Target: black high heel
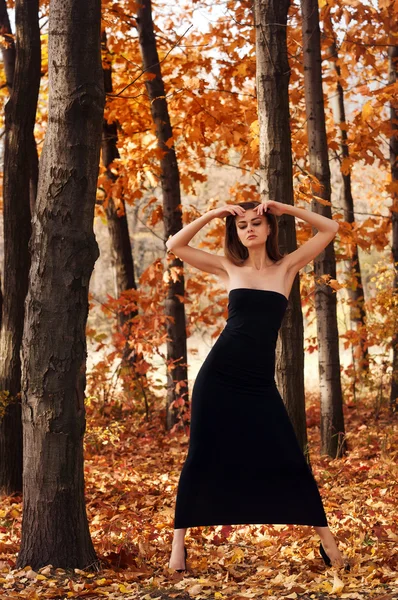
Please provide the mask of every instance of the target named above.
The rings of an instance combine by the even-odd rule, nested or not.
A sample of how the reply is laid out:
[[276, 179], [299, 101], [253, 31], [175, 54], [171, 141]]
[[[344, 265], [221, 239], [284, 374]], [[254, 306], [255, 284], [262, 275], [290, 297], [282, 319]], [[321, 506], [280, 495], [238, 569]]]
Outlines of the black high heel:
[[[175, 569], [176, 572], [184, 572], [188, 569], [186, 569], [186, 565], [185, 563], [185, 568], [183, 569]], [[187, 550], [184, 544], [184, 552], [185, 558], [185, 562], [186, 564], [187, 556]]]
[[[329, 557], [325, 551], [321, 542], [320, 543], [319, 547], [320, 553], [324, 561], [327, 566], [331, 566], [332, 565], [331, 561]], [[347, 562], [344, 566], [344, 570], [346, 571], [350, 571], [350, 564], [348, 563]]]

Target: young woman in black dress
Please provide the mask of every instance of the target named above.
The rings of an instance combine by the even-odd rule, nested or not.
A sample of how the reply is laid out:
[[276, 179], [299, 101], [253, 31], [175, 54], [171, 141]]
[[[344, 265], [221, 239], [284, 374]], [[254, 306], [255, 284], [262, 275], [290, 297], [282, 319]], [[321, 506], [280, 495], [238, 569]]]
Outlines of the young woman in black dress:
[[[278, 331], [288, 303], [288, 297], [297, 272], [315, 258], [334, 238], [339, 228], [338, 223], [317, 213], [275, 201], [254, 202], [225, 206], [209, 211], [186, 226], [167, 241], [166, 247], [189, 265], [218, 276], [229, 292], [228, 318], [226, 326], [204, 362], [196, 378], [192, 393], [189, 449], [180, 477], [177, 492], [173, 540], [169, 568], [179, 571], [185, 570], [187, 554], [184, 539], [187, 527], [205, 525], [280, 523], [313, 525], [321, 540], [319, 550], [326, 564], [349, 569], [350, 565], [343, 558], [329, 529], [318, 488], [299, 445], [292, 425], [274, 381], [275, 347]], [[301, 218], [318, 229], [318, 233], [295, 251], [282, 256], [278, 248], [278, 226], [276, 218], [284, 214]], [[224, 257], [191, 247], [189, 243], [195, 234], [212, 219], [226, 217]]]

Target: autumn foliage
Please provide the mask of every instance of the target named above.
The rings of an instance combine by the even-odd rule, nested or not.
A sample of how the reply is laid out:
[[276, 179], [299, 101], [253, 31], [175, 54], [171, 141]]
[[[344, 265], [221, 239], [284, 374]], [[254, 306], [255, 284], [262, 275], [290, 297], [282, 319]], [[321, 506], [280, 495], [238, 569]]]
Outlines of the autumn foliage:
[[[332, 178], [332, 212], [340, 227], [335, 242], [337, 278], [324, 277], [338, 296], [340, 348], [345, 357], [342, 372], [348, 455], [338, 461], [319, 455], [319, 410], [316, 394], [308, 393], [306, 410], [312, 463], [332, 529], [346, 555], [353, 559], [353, 573], [344, 576], [321, 565], [314, 533], [305, 527], [261, 525], [194, 528], [188, 533], [189, 571], [185, 578], [168, 571], [175, 492], [188, 441], [190, 408], [183, 381], [176, 385], [181, 396], [173, 403], [181, 418], [171, 431], [165, 432], [165, 372], [174, 368], [166, 356], [167, 318], [164, 307], [167, 278], [179, 278], [178, 268], [167, 272], [163, 238], [163, 211], [159, 188], [159, 151], [145, 81], [152, 75], [142, 69], [135, 20], [138, 5], [134, 0], [102, 1], [102, 25], [108, 37], [102, 56], [103, 64], [112, 66], [113, 92], [106, 97], [105, 120], [117, 123], [119, 156], [110, 166], [114, 179], [100, 166], [96, 205], [96, 222], [104, 221], [110, 196], [119, 211], [127, 210], [131, 221], [143, 228], [152, 252], [135, 258], [138, 269], [137, 290], [128, 290], [115, 298], [110, 289], [91, 293], [87, 333], [92, 361], [87, 377], [86, 498], [92, 539], [104, 570], [99, 574], [55, 570], [49, 565], [39, 572], [14, 570], [21, 523], [21, 497], [5, 498], [0, 509], [0, 598], [115, 597], [150, 597], [154, 589], [168, 588], [172, 598], [298, 598], [300, 594], [329, 595], [352, 599], [367, 596], [390, 598], [397, 576], [396, 470], [398, 441], [396, 423], [387, 410], [389, 385], [392, 377], [391, 352], [398, 321], [398, 301], [394, 285], [396, 266], [391, 258], [392, 214], [397, 211], [398, 182], [391, 177], [389, 142], [392, 132], [389, 107], [397, 98], [398, 84], [388, 82], [388, 46], [397, 43], [397, 3], [390, 0], [364, 3], [353, 0], [319, 0], [323, 50], [323, 70], [328, 144]], [[175, 146], [180, 171], [183, 219], [185, 223], [218, 204], [256, 198], [258, 180], [258, 124], [255, 83], [255, 34], [250, 1], [240, 0], [217, 4], [191, 0], [172, 5], [158, 0], [153, 5], [157, 44], [174, 134], [168, 143]], [[294, 194], [295, 204], [307, 208], [319, 183], [309, 174], [305, 117], [300, 2], [291, 2], [288, 35]], [[227, 296], [213, 277], [185, 266], [185, 297], [188, 338], [205, 333], [213, 340], [219, 335], [227, 313]], [[48, 70], [47, 27], [48, 2], [41, 2], [42, 77], [35, 132], [39, 153], [47, 127]], [[345, 268], [355, 245], [359, 248], [365, 286], [366, 326], [352, 327], [346, 290], [358, 286], [355, 270]], [[305, 352], [308, 357], [318, 349], [314, 332], [314, 274], [310, 265], [299, 274], [305, 325]], [[331, 39], [337, 40], [340, 77], [347, 109], [347, 123], [335, 123], [333, 104], [338, 76], [328, 61]], [[351, 173], [355, 208], [355, 223], [345, 222], [340, 200], [342, 174]], [[217, 220], [197, 238], [197, 246], [218, 253], [223, 241], [223, 221]], [[358, 364], [358, 350], [365, 339], [370, 353], [370, 370], [365, 374]], [[307, 223], [296, 222], [297, 244], [303, 244], [313, 233]], [[340, 157], [340, 129], [346, 130], [349, 159]], [[1, 120], [8, 94], [1, 69]], [[117, 314], [135, 315], [123, 328], [117, 327]], [[139, 359], [125, 367], [126, 348]], [[138, 248], [138, 232], [131, 232]]]

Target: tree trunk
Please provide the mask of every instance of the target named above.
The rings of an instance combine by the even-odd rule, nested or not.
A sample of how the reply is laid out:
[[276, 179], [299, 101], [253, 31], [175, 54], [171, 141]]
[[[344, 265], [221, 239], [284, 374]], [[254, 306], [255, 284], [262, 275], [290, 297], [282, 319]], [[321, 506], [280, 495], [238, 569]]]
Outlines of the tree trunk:
[[[12, 90], [14, 78], [16, 55], [16, 50], [11, 28], [7, 9], [6, 0], [0, 0], [0, 32], [4, 37], [7, 45], [1, 47], [7, 87], [10, 94]], [[33, 215], [35, 201], [37, 193], [38, 171], [38, 157], [37, 148], [33, 132], [33, 129], [29, 136], [29, 148], [28, 146], [30, 181], [30, 204], [31, 212]], [[16, 27], [18, 30], [18, 23], [16, 19]], [[37, 99], [35, 105], [35, 112], [37, 107]], [[40, 79], [40, 66], [39, 68], [39, 81]]]
[[[288, 89], [290, 74], [287, 52], [287, 41], [286, 37], [287, 17], [290, 4], [290, 0], [254, 0], [254, 14], [256, 34], [256, 77], [260, 146], [260, 193], [264, 195], [264, 199], [271, 199], [293, 205], [292, 156]], [[286, 314], [278, 338], [276, 364], [276, 371], [278, 387], [295, 430], [298, 441], [309, 463], [305, 406], [304, 376], [303, 320], [300, 296], [299, 274], [297, 274], [292, 289]], [[279, 220], [279, 244], [282, 252], [291, 252], [297, 249], [294, 218], [285, 218]]]
[[[390, 156], [391, 172], [392, 194], [392, 250], [394, 265], [395, 276], [393, 285], [395, 294], [398, 294], [398, 102], [396, 97], [390, 102], [390, 117], [392, 133], [390, 139]], [[398, 412], [398, 331], [393, 335], [392, 346], [393, 353], [392, 362], [392, 375], [390, 395], [390, 411], [392, 415]], [[392, 84], [398, 81], [398, 45], [389, 45], [389, 83]], [[391, 25], [393, 29], [397, 30], [396, 25]]]
[[[124, 199], [120, 199], [124, 214], [118, 214], [111, 194], [108, 199], [106, 208], [107, 224], [110, 238], [111, 254], [111, 262], [114, 274], [114, 292], [117, 299], [123, 292], [132, 289], [136, 290], [135, 271], [126, 210]], [[138, 314], [137, 310], [127, 313], [121, 310], [117, 314], [118, 328], [123, 334], [126, 341], [123, 352], [122, 364], [134, 378], [135, 382], [138, 383], [138, 392], [144, 394], [147, 418], [149, 418], [148, 405], [145, 398], [144, 383], [146, 376], [137, 372], [136, 367], [138, 361], [143, 360], [143, 353], [136, 353], [129, 343], [134, 325], [132, 319]], [[120, 157], [117, 144], [118, 143], [117, 122], [108, 122], [104, 118], [102, 137], [102, 160], [108, 179], [115, 184], [117, 177], [110, 168], [114, 160]], [[111, 60], [104, 60], [103, 65], [105, 94], [113, 93], [112, 76]], [[103, 56], [108, 54], [106, 34], [104, 29], [101, 40]]]
[[[336, 279], [336, 267], [333, 241], [314, 260], [315, 282], [315, 304], [317, 319], [317, 328], [321, 406], [321, 452], [334, 458], [341, 457], [346, 451], [340, 372], [339, 341], [337, 322], [337, 301], [336, 294], [331, 287], [324, 283], [320, 278], [326, 274]], [[324, 111], [318, 0], [301, 0], [303, 42], [305, 95], [310, 171], [320, 182], [322, 190], [316, 194], [330, 203], [331, 198], [330, 175]], [[312, 201], [312, 210], [327, 217], [332, 218], [331, 206]]]
[[[122, 199], [123, 215], [118, 215], [113, 198], [110, 195], [106, 209], [107, 221], [111, 244], [111, 261], [114, 273], [114, 291], [117, 298], [125, 291], [129, 289], [136, 289], [133, 257], [124, 200]], [[102, 160], [108, 179], [113, 183], [117, 180], [117, 176], [111, 171], [111, 166], [114, 160], [120, 157], [117, 145], [118, 139], [116, 122], [107, 122], [104, 118], [102, 136]], [[110, 61], [104, 61], [103, 66], [105, 94], [109, 94], [113, 92], [112, 79], [112, 69]], [[126, 315], [121, 312], [118, 316], [119, 327], [135, 315]], [[102, 53], [108, 53], [105, 30], [102, 34]]]
[[[158, 148], [162, 150], [162, 157], [160, 161], [161, 181], [163, 200], [164, 234], [166, 240], [182, 228], [182, 218], [179, 173], [175, 149], [172, 140], [173, 134], [167, 105], [154, 32], [150, 0], [141, 0], [136, 20], [143, 66], [146, 72], [153, 73], [155, 77], [145, 82], [150, 101], [151, 113], [156, 129]], [[184, 298], [184, 289], [183, 262], [175, 256], [168, 264], [169, 279], [167, 296], [165, 306], [165, 313], [170, 319], [168, 330], [167, 357], [169, 361], [166, 427], [169, 431], [176, 422], [178, 414], [177, 410], [169, 405], [180, 397], [187, 399], [188, 395], [187, 374], [187, 353], [185, 307], [180, 298]], [[177, 281], [169, 274], [179, 272], [179, 276]], [[183, 387], [180, 392], [181, 382]]]
[[[10, 94], [14, 77], [16, 53], [14, 39], [12, 35], [9, 17], [7, 9], [6, 0], [0, 0], [0, 32], [4, 39], [4, 44], [2, 44], [1, 49], [3, 62], [6, 79], [6, 84]], [[1, 277], [1, 269], [0, 272], [0, 330], [1, 328], [4, 297], [3, 297]], [[0, 412], [0, 420], [1, 418], [1, 410]], [[0, 429], [0, 431], [0, 437], [2, 434]], [[0, 440], [0, 447], [2, 443]], [[1, 460], [1, 453], [0, 455], [0, 462]], [[0, 470], [2, 468], [0, 464]]]
[[[336, 96], [333, 106], [334, 118], [340, 130], [340, 164], [350, 157], [346, 124], [344, 91], [341, 82], [341, 70], [338, 61], [338, 53], [335, 34], [329, 13], [324, 20], [328, 33], [332, 39], [328, 51], [329, 62], [336, 75]], [[347, 288], [350, 304], [350, 318], [357, 328], [361, 327], [366, 332], [366, 314], [364, 300], [364, 292], [357, 244], [353, 241], [349, 248], [350, 253], [348, 267], [355, 281], [354, 285]], [[354, 205], [351, 182], [351, 169], [347, 167], [342, 174], [343, 185], [342, 200], [345, 221], [351, 224], [355, 222]], [[362, 375], [369, 372], [369, 354], [365, 337], [361, 337], [361, 341], [359, 346], [358, 375], [361, 380]]]
[[0, 32], [4, 39], [4, 43], [1, 47], [4, 69], [6, 77], [6, 84], [10, 94], [13, 86], [15, 69], [16, 55], [16, 50], [11, 28], [7, 7], [6, 0], [0, 0]]
[[49, 104], [48, 127], [41, 156], [38, 196], [31, 243], [32, 260], [22, 350], [22, 399], [24, 434], [24, 503], [21, 546], [17, 562], [19, 568], [29, 565], [35, 570], [50, 563], [57, 568], [89, 568], [98, 564], [89, 533], [84, 498], [83, 439], [85, 428], [86, 339], [85, 332], [88, 310], [88, 290], [93, 267], [99, 253], [93, 230], [93, 222], [100, 151], [104, 101], [103, 78], [100, 48], [101, 0], [51, 0], [49, 30]]
[[[33, 133], [40, 81], [41, 55], [38, 16], [38, 0], [17, 0], [15, 7], [16, 31], [16, 62], [10, 98], [5, 107], [5, 127], [6, 133], [4, 159], [4, 186], [3, 190], [4, 206], [4, 299], [0, 340], [0, 388], [6, 408], [0, 423], [0, 493], [22, 492], [22, 431], [20, 398], [21, 382], [21, 372], [20, 349], [22, 338], [24, 318], [24, 304], [27, 291], [30, 260], [28, 246], [31, 230], [30, 191], [29, 165], [32, 148]], [[12, 76], [12, 50], [7, 48], [6, 71], [8, 81]], [[3, 21], [3, 32], [10, 23], [5, 17], [6, 7], [2, 5], [0, 11]]]

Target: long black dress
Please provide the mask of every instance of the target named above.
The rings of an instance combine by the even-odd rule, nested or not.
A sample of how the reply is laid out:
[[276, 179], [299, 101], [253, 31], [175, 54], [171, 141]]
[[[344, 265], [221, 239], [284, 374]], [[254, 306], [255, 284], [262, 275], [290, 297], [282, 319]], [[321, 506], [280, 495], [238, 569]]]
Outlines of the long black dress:
[[279, 329], [288, 304], [287, 298], [279, 292], [246, 288], [232, 289], [229, 296], [227, 324], [209, 353], [198, 374], [192, 391], [190, 436], [188, 453], [180, 475], [176, 500], [174, 525], [176, 529], [195, 526], [237, 524], [297, 524], [319, 526], [327, 526], [326, 516], [317, 485], [299, 445], [291, 422], [275, 383], [275, 348]]

